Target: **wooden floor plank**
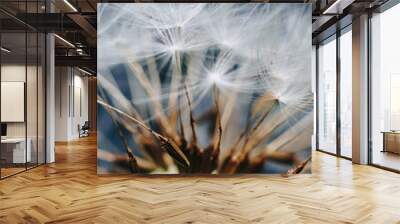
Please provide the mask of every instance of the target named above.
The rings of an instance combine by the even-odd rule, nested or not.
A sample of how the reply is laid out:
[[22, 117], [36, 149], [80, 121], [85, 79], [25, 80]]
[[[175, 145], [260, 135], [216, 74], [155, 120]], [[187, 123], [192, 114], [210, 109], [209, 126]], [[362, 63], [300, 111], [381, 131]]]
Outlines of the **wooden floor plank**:
[[65, 144], [56, 144], [56, 163], [40, 167], [0, 181], [0, 223], [386, 223], [400, 223], [400, 175], [368, 166], [355, 165], [348, 161], [318, 152], [313, 153], [312, 175], [300, 175], [287, 178], [275, 175], [268, 176], [210, 177], [141, 177], [125, 175], [119, 176], [96, 176], [96, 138], [93, 136]]

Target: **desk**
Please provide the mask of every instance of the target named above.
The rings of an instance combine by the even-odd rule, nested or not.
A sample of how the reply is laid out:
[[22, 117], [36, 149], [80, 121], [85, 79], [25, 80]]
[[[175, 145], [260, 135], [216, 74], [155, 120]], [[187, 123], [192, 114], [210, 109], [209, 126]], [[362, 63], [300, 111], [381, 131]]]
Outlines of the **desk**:
[[387, 132], [382, 132], [383, 134], [383, 151], [381, 152], [390, 152], [398, 154], [400, 154], [400, 132], [398, 131], [385, 131]]
[[[4, 138], [6, 139], [1, 139], [1, 150], [2, 150], [1, 154], [2, 158], [7, 162], [5, 163], [12, 163], [17, 164], [22, 163], [31, 162], [31, 139], [28, 138], [25, 143], [25, 138]], [[26, 142], [28, 143], [26, 149], [26, 153], [25, 150], [25, 146]]]

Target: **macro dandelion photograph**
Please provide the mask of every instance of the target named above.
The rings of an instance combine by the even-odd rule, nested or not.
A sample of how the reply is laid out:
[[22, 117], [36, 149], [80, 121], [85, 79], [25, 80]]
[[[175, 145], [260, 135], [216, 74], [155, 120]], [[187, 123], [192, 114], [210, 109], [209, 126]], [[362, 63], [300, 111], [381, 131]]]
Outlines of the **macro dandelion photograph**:
[[97, 93], [98, 121], [97, 164], [99, 174], [120, 173], [163, 174], [285, 174], [311, 173], [311, 139], [313, 131], [314, 106], [311, 79], [311, 5], [302, 4], [243, 3], [103, 3], [98, 5], [98, 82]]

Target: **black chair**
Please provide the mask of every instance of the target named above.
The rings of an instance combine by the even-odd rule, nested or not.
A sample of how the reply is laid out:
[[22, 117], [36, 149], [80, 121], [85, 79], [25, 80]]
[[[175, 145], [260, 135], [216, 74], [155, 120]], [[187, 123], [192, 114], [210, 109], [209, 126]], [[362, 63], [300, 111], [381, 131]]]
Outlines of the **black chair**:
[[90, 136], [89, 135], [90, 125], [89, 121], [85, 121], [85, 122], [81, 127], [78, 123], [78, 126], [79, 138], [84, 137]]

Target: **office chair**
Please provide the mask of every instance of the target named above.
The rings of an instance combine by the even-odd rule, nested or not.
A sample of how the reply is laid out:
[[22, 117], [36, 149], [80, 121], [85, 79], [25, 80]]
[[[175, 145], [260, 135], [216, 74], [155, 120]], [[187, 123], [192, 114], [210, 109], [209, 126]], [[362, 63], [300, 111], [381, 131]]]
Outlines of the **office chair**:
[[90, 136], [89, 135], [89, 130], [90, 128], [89, 121], [85, 121], [85, 123], [80, 127], [79, 123], [78, 126], [79, 138], [84, 137]]

